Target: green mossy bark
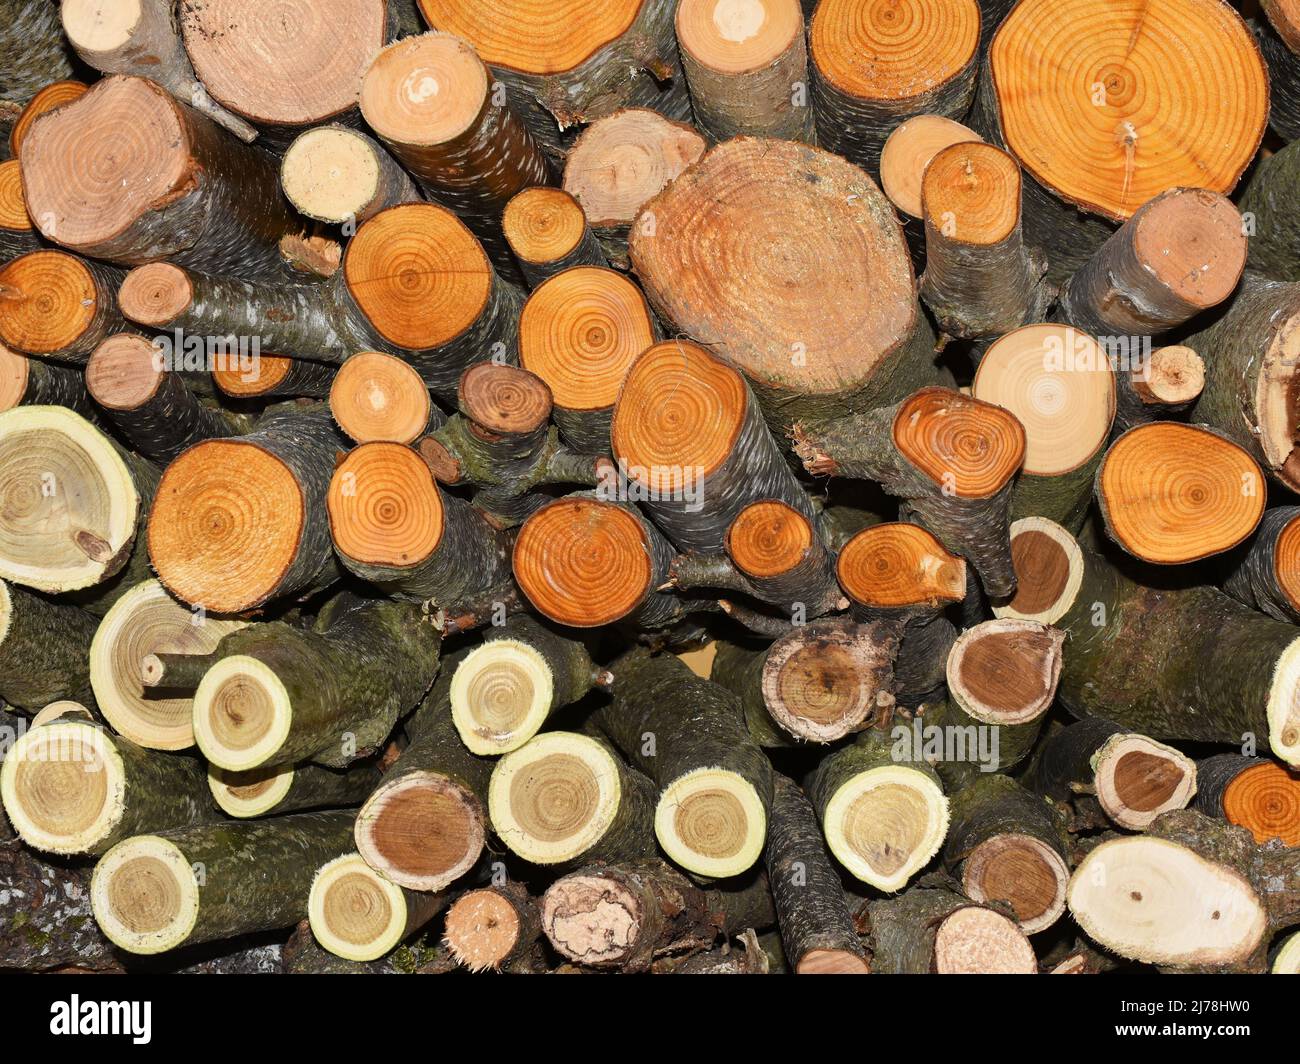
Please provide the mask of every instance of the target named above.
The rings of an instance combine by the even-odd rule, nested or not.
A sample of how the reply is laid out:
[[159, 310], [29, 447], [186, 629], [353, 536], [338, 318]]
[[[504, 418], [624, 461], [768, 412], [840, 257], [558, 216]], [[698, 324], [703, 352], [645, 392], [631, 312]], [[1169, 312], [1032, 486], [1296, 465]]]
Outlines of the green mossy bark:
[[917, 885], [898, 897], [870, 903], [866, 908], [870, 919], [873, 974], [930, 974], [935, 970], [934, 957], [935, 939], [939, 928], [944, 920], [958, 910], [975, 904], [961, 894], [946, 888]]
[[[936, 768], [950, 792], [966, 786], [982, 773], [1005, 772], [1013, 768], [1026, 758], [1034, 745], [1046, 714], [1031, 722], [1009, 725], [987, 724], [968, 714], [952, 697], [927, 702], [921, 715], [922, 725], [943, 728], [944, 734], [956, 743], [956, 728], [965, 739], [965, 757], [945, 760], [936, 763]], [[981, 753], [988, 754], [988, 759], [980, 757]]]
[[499, 639], [509, 639], [527, 644], [543, 657], [550, 672], [553, 684], [550, 712], [577, 701], [593, 689], [600, 672], [583, 643], [565, 637], [526, 614], [518, 614], [504, 625], [489, 627], [483, 635], [484, 644]]
[[768, 711], [761, 689], [762, 674], [767, 658], [768, 647], [755, 647], [719, 640], [716, 645], [716, 651], [709, 679], [734, 693], [741, 700], [745, 723], [751, 739], [762, 748], [794, 747], [796, 739], [783, 729]]
[[1077, 532], [1085, 520], [1091, 500], [1095, 477], [1105, 453], [1106, 447], [1104, 441], [1094, 455], [1075, 470], [1050, 476], [1022, 472], [1015, 480], [1008, 515], [1008, 525], [1025, 517], [1034, 516], [1045, 517], [1063, 526], [1068, 532]]
[[8, 624], [0, 638], [0, 698], [16, 707], [34, 713], [51, 702], [66, 699], [93, 706], [94, 699], [89, 677], [89, 648], [99, 623], [95, 617], [78, 607], [52, 600], [11, 583], [4, 582], [10, 606]]
[[[1270, 279], [1293, 282], [1300, 281], [1300, 222], [1296, 217], [1295, 204], [1300, 188], [1300, 147], [1291, 143], [1259, 162], [1240, 199], [1240, 209], [1244, 215], [1252, 215], [1254, 227], [1249, 239], [1247, 267]], [[1292, 55], [1293, 64], [1300, 62]]]
[[1060, 855], [1069, 867], [1069, 839], [1063, 818], [1043, 797], [1034, 794], [1009, 777], [1001, 774], [984, 774], [950, 797], [950, 824], [943, 851], [944, 865], [954, 870], [982, 844], [997, 835], [1027, 836], [1041, 842]]
[[[333, 769], [307, 762], [294, 767], [290, 787], [282, 799], [257, 817], [282, 816], [291, 813], [319, 810], [350, 809], [359, 807], [381, 782], [383, 775], [374, 761], [359, 761], [344, 769]], [[237, 774], [240, 783], [249, 783], [259, 778], [257, 769], [247, 773]]]

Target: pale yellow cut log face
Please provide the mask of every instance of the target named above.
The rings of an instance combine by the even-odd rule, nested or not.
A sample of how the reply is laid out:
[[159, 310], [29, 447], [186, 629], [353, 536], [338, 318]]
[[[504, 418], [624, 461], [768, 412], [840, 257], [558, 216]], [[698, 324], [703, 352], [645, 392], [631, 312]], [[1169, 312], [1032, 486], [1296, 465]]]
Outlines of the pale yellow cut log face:
[[401, 889], [372, 870], [358, 853], [350, 853], [330, 861], [319, 869], [312, 885], [308, 901], [308, 917], [313, 934], [319, 943], [330, 952], [345, 959], [362, 962], [379, 959], [399, 943], [406, 929], [408, 913], [405, 898]]
[[200, 889], [196, 873], [183, 853], [174, 843], [155, 835], [142, 835], [125, 840], [109, 850], [96, 866], [91, 880], [91, 903], [98, 926], [114, 944], [134, 954], [151, 955], [165, 952], [179, 945], [188, 937], [198, 918]]

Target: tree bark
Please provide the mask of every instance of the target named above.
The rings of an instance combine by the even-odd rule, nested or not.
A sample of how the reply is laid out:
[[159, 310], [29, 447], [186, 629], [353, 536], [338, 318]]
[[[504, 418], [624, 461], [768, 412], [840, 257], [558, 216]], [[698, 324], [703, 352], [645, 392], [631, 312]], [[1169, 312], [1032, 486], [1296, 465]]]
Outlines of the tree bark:
[[32, 713], [59, 699], [69, 699], [93, 705], [89, 671], [89, 651], [98, 623], [95, 617], [75, 606], [52, 600], [4, 580], [0, 585], [0, 697], [8, 704]]

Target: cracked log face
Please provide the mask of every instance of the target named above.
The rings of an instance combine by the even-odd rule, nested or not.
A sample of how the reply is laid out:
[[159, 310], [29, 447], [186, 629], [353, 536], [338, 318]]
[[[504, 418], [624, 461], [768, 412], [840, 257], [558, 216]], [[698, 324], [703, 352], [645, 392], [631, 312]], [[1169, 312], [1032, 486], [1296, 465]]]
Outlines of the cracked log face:
[[995, 619], [978, 624], [962, 633], [950, 650], [947, 663], [947, 677], [950, 693], [971, 716], [988, 724], [1008, 725], [1023, 724], [1036, 720], [1046, 712], [1053, 699], [1060, 673], [1064, 633], [1036, 622], [1011, 619]]
[[555, 683], [554, 675], [544, 655], [524, 641], [500, 637], [474, 648], [456, 670], [450, 692], [453, 718], [464, 743], [474, 754], [491, 755], [506, 753], [524, 744], [540, 729], [551, 709]]

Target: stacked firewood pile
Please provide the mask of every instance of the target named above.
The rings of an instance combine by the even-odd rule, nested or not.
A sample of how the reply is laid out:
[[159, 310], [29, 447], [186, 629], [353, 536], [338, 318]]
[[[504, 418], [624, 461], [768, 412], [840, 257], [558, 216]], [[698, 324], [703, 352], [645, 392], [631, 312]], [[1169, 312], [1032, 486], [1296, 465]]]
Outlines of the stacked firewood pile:
[[295, 972], [901, 972], [1300, 971], [1300, 158], [1300, 0], [1268, 0], [1248, 14], [1211, 0], [279, 0], [1, 0], [0, 17], [0, 714], [0, 969]]

